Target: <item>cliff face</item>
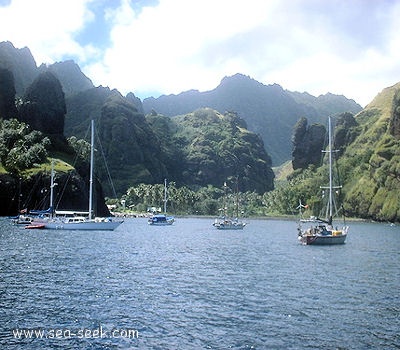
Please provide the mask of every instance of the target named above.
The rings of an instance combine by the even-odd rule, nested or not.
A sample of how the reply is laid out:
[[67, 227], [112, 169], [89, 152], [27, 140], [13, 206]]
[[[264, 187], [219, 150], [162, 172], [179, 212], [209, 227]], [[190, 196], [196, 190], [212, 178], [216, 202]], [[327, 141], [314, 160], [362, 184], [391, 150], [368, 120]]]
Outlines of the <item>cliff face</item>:
[[6, 119], [16, 118], [18, 114], [17, 109], [15, 105], [15, 94], [16, 94], [13, 75], [11, 71], [7, 69], [0, 68], [0, 117]]
[[13, 73], [15, 84], [15, 88], [17, 96], [23, 96], [27, 88], [33, 81], [38, 75], [38, 71], [36, 63], [30, 51], [27, 47], [20, 49], [16, 49], [11, 42], [0, 42], [0, 67], [7, 69]]
[[64, 123], [66, 111], [66, 107], [63, 90], [59, 81], [51, 72], [47, 71], [38, 76], [28, 89], [24, 97], [24, 102], [20, 110], [20, 120], [32, 126], [33, 129], [43, 132], [44, 134], [63, 135], [64, 131]]
[[391, 135], [395, 137], [398, 141], [400, 138], [400, 91], [399, 89], [395, 95], [394, 95], [392, 108], [390, 120], [390, 131]]
[[77, 93], [93, 88], [94, 86], [91, 80], [83, 74], [79, 66], [75, 62], [71, 60], [61, 62], [57, 62], [53, 64], [48, 66], [42, 65], [38, 68], [40, 72], [50, 71], [57, 77], [61, 84], [66, 97], [72, 96]]
[[292, 139], [293, 143], [292, 162], [293, 169], [306, 169], [310, 164], [319, 165], [321, 160], [321, 151], [323, 148], [326, 132], [326, 130], [324, 126], [320, 124], [313, 124], [308, 127], [307, 118], [301, 118], [295, 127]]
[[328, 116], [345, 112], [358, 113], [362, 108], [357, 103], [343, 96], [328, 94], [315, 97], [309, 94], [292, 92], [285, 90], [277, 84], [265, 85], [247, 76], [236, 74], [232, 76], [223, 78], [219, 86], [210, 91], [202, 92], [194, 90], [183, 92], [177, 95], [160, 96], [159, 98], [146, 98], [143, 102], [143, 108], [146, 114], [153, 110], [159, 113], [170, 117], [192, 112], [198, 108], [209, 107], [223, 113], [227, 111], [234, 111], [245, 120], [249, 130], [260, 135], [264, 143], [266, 150], [271, 157], [274, 165], [279, 165], [290, 159], [292, 149], [289, 141], [291, 136], [293, 127], [301, 117], [306, 117], [312, 123], [319, 123], [326, 124]]

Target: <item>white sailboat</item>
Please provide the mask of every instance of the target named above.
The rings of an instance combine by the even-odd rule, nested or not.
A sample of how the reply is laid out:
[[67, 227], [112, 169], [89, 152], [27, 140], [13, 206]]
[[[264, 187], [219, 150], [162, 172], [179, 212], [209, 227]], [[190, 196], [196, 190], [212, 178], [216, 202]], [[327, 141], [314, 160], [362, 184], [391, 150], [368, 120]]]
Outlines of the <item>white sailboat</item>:
[[34, 225], [44, 225], [44, 229], [71, 230], [115, 230], [124, 220], [115, 220], [111, 218], [93, 218], [93, 188], [94, 166], [94, 119], [91, 122], [91, 141], [90, 164], [89, 196], [89, 203], [88, 212], [72, 211], [53, 211], [53, 199], [54, 177], [52, 173], [51, 193], [50, 198], [50, 207], [55, 214], [48, 219], [39, 220], [34, 222]]
[[148, 222], [149, 225], [158, 226], [164, 226], [171, 225], [175, 222], [175, 218], [172, 216], [167, 216], [167, 181], [168, 180], [164, 179], [164, 200], [163, 198], [164, 206], [164, 214], [154, 214], [149, 217]]
[[[331, 121], [331, 117], [329, 117], [328, 128], [328, 137], [329, 139], [328, 150], [323, 152], [328, 153], [329, 169], [329, 187], [321, 187], [328, 190], [328, 201], [327, 203], [325, 219], [321, 219], [317, 217], [312, 217], [305, 220], [300, 218], [298, 229], [298, 238], [301, 243], [307, 245], [325, 245], [344, 244], [347, 237], [349, 227], [344, 224], [342, 227], [334, 226], [333, 221], [334, 214], [337, 210], [333, 191], [342, 187], [333, 185], [333, 160], [332, 153], [335, 151], [332, 149], [333, 143], [333, 139]], [[302, 228], [301, 224], [306, 222], [311, 224], [306, 230]], [[301, 218], [302, 210], [305, 206], [300, 202], [298, 207]]]

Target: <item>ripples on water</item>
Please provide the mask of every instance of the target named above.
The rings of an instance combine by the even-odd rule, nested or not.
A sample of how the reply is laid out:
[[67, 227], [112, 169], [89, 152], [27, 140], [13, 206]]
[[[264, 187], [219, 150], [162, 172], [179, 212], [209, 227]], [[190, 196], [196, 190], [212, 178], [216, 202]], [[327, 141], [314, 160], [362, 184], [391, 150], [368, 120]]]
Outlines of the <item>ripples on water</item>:
[[[211, 226], [212, 219], [188, 219], [178, 219], [173, 227], [149, 227], [144, 219], [130, 219], [113, 232], [91, 232], [26, 230], [11, 226], [6, 219], [0, 220], [0, 349], [7, 349], [230, 349], [335, 349], [400, 348], [400, 296], [400, 229], [381, 224], [353, 223], [346, 245], [324, 247], [302, 246], [297, 243], [296, 223], [290, 221], [268, 220], [252, 220], [243, 231], [218, 231]], [[107, 331], [114, 329], [133, 329], [138, 331], [138, 339], [119, 338], [14, 339], [12, 332], [14, 328], [45, 329], [94, 330], [100, 326]]]

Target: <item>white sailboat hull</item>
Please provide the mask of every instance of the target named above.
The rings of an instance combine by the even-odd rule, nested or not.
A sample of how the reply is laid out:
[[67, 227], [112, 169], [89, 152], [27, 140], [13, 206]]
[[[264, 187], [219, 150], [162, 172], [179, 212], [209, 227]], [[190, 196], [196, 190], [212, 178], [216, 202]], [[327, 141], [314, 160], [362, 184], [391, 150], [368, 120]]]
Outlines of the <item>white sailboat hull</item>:
[[216, 220], [213, 224], [213, 226], [217, 228], [219, 230], [242, 230], [246, 225], [246, 223], [242, 222], [243, 221], [224, 219], [226, 220]]
[[233, 225], [227, 225], [221, 224], [219, 225], [213, 225], [219, 230], [243, 230], [245, 224]]
[[72, 222], [65, 222], [61, 220], [60, 221], [56, 220], [57, 221], [51, 221], [43, 224], [45, 229], [68, 230], [91, 230], [95, 231], [102, 230], [114, 230], [124, 221], [94, 221]]
[[[92, 119], [91, 124], [91, 141], [90, 164], [89, 196], [89, 200], [88, 217], [84, 217], [85, 214], [72, 211], [64, 211], [64, 216], [54, 217], [33, 222], [32, 224], [45, 229], [68, 230], [88, 230], [92, 231], [107, 230], [115, 230], [124, 220], [120, 220], [114, 221], [110, 218], [92, 218], [93, 190], [94, 164], [94, 122]], [[53, 208], [53, 201], [54, 173], [52, 169], [51, 190], [50, 208]]]

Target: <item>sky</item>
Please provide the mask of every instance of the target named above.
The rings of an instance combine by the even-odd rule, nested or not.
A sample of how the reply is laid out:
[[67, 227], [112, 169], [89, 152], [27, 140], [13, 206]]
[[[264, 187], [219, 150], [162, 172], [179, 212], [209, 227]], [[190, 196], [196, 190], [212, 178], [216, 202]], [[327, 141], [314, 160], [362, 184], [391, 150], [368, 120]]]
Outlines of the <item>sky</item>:
[[141, 98], [179, 93], [188, 90], [208, 91], [216, 88], [224, 77], [242, 73], [266, 85], [275, 83], [290, 91], [307, 92], [315, 96], [330, 92], [351, 98], [364, 107], [383, 89], [400, 81], [400, 37], [399, 32], [400, 0], [34, 0], [0, 0], [0, 41], [11, 41], [16, 48], [28, 47], [38, 66], [73, 59], [94, 84], [117, 89], [124, 95], [130, 92]]

